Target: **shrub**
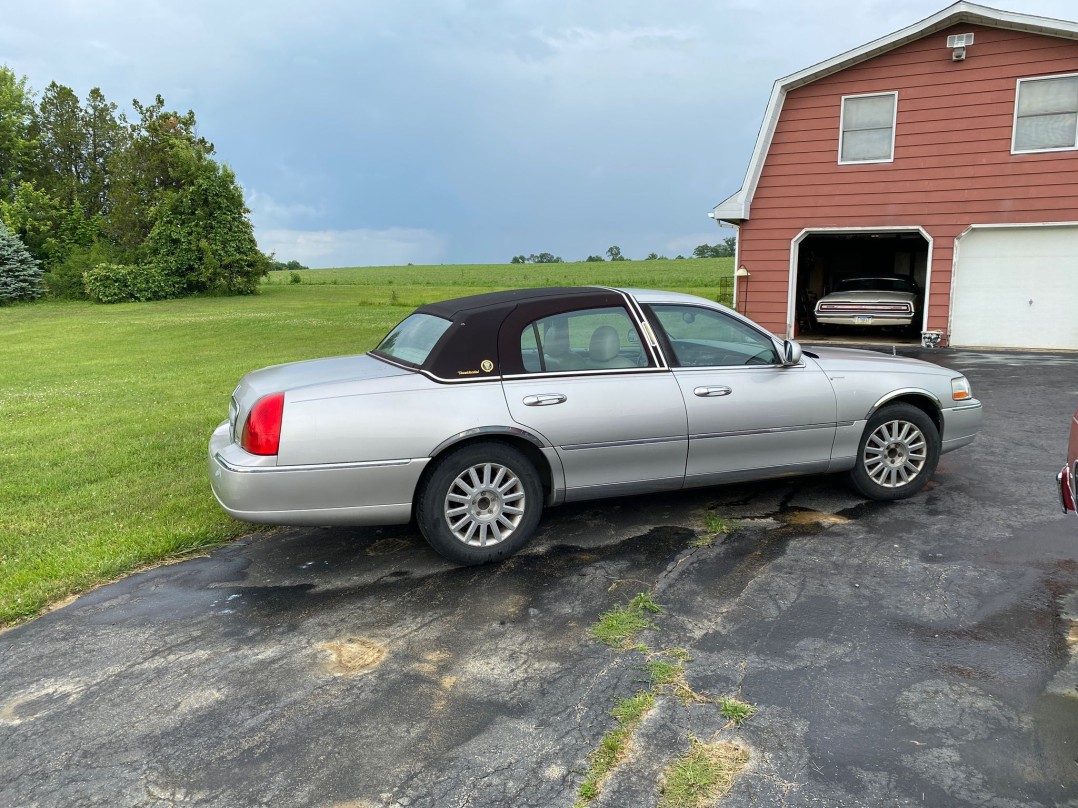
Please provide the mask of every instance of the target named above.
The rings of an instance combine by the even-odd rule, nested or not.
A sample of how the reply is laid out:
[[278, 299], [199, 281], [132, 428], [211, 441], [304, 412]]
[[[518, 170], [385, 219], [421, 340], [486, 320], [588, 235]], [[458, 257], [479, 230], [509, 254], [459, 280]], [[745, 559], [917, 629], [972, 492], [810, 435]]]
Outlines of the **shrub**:
[[8, 230], [4, 225], [0, 223], [0, 304], [24, 300], [34, 300], [42, 295], [42, 267], [30, 254], [19, 238]]
[[64, 259], [47, 270], [44, 276], [47, 295], [51, 298], [68, 299], [87, 299], [83, 278], [84, 273], [100, 264], [126, 264], [133, 258], [131, 252], [105, 242], [96, 242], [89, 247], [74, 247]]
[[289, 282], [292, 284], [299, 284], [303, 281], [299, 273], [293, 270], [290, 274]]
[[178, 281], [153, 264], [138, 265], [108, 264], [99, 264], [84, 273], [83, 278], [86, 296], [101, 303], [109, 303], [158, 300], [176, 296], [180, 290]]

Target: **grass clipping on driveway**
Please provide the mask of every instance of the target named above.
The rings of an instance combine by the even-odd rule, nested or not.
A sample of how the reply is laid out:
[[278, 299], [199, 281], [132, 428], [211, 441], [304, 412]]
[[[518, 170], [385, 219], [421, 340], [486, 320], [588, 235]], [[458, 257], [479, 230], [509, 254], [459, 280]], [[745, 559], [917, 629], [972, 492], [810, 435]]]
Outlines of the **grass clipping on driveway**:
[[658, 808], [701, 808], [727, 793], [732, 786], [735, 776], [744, 768], [749, 758], [748, 751], [735, 744], [722, 742], [707, 743], [691, 737], [688, 754], [672, 763], [665, 771], [662, 780], [662, 797]]
[[716, 298], [718, 280], [733, 276], [733, 259], [544, 265], [397, 267], [303, 271], [298, 284], [289, 283], [290, 273], [271, 273], [258, 295], [109, 305], [54, 301], [0, 307], [0, 587], [0, 626], [33, 616], [50, 603], [138, 568], [221, 542], [254, 529], [229, 519], [218, 507], [208, 486], [205, 452], [210, 433], [226, 416], [230, 394], [244, 372], [272, 364], [367, 351], [418, 304], [512, 287], [587, 284], [670, 288]]

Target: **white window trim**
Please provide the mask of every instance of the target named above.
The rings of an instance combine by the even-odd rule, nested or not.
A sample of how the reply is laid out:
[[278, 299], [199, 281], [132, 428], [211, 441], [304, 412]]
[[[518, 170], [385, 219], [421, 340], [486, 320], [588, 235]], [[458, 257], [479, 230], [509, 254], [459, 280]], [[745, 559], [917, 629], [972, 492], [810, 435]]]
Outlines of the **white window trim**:
[[1068, 73], [1025, 77], [1017, 79], [1015, 92], [1012, 125], [1012, 131], [1011, 154], [1032, 154], [1071, 151], [1078, 150], [1078, 133], [1076, 131], [1075, 146], [1054, 147], [1039, 149], [1028, 149], [1016, 150], [1015, 145], [1016, 139], [1020, 89], [1023, 82], [1075, 77], [1078, 73], [1072, 72]]
[[[868, 93], [842, 96], [840, 103], [840, 118], [838, 156], [838, 165], [862, 165], [869, 164], [890, 163], [894, 161], [895, 149], [895, 137], [897, 125], [898, 91], [888, 91], [884, 92]], [[892, 134], [889, 157], [870, 160], [842, 160], [842, 150], [844, 131], [844, 124], [845, 104], [847, 99], [889, 96], [894, 96], [894, 107], [891, 130]]]

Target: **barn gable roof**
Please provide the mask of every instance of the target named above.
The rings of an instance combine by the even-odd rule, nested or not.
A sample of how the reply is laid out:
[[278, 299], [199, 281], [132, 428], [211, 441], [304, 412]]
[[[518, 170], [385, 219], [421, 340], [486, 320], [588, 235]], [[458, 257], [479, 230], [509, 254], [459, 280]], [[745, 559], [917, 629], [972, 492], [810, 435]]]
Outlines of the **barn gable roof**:
[[708, 215], [718, 221], [739, 222], [749, 218], [752, 199], [788, 92], [868, 60], [906, 44], [957, 24], [965, 23], [1078, 40], [1078, 23], [1000, 10], [962, 0], [914, 24], [778, 80], [774, 84], [742, 188], [719, 204]]

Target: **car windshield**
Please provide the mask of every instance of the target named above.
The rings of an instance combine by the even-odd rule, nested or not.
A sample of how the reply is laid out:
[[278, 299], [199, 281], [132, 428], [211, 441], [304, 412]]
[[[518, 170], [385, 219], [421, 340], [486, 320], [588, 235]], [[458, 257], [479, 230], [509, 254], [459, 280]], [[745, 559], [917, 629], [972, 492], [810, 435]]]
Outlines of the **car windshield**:
[[914, 292], [915, 290], [911, 279], [906, 277], [870, 277], [868, 278], [848, 278], [840, 281], [835, 289], [836, 292], [862, 291], [877, 291]]
[[448, 320], [428, 314], [417, 313], [409, 316], [393, 329], [373, 351], [409, 364], [422, 365], [426, 360], [435, 345], [452, 323]]

